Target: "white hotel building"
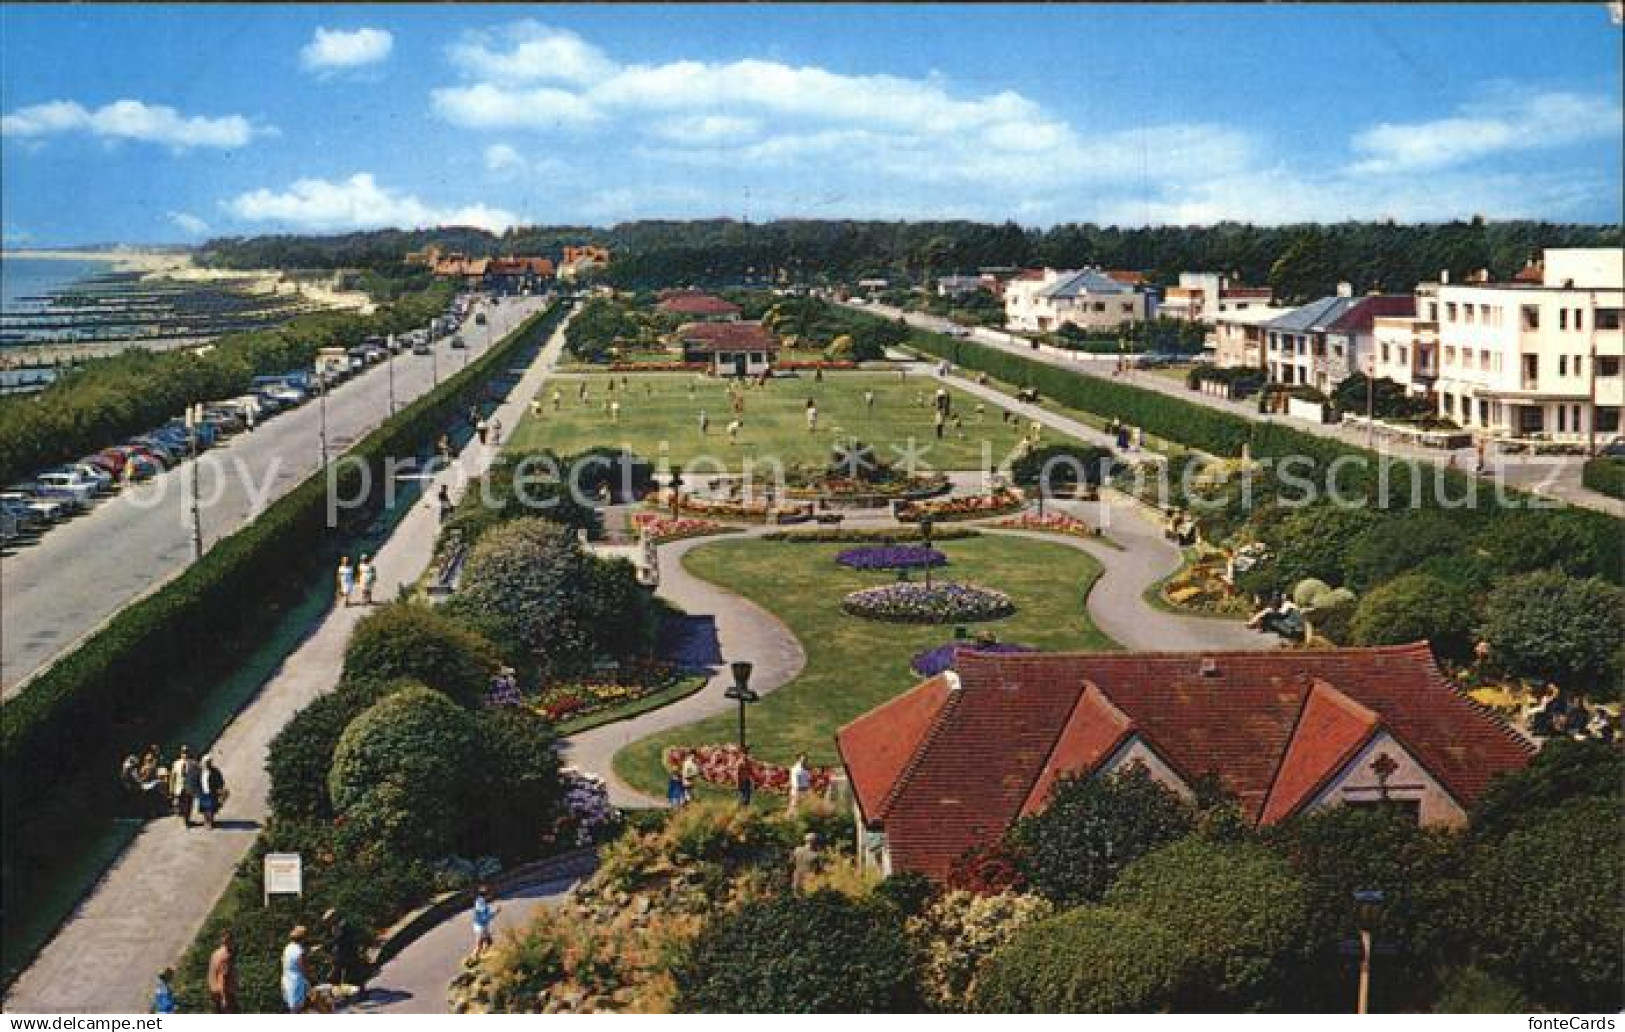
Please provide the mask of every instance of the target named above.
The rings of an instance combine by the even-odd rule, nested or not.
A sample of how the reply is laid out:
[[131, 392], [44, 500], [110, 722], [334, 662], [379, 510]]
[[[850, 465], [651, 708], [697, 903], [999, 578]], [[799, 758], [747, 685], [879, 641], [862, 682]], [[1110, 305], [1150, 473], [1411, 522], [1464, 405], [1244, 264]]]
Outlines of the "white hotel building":
[[1482, 436], [1586, 444], [1594, 433], [1601, 444], [1620, 433], [1620, 415], [1625, 396], [1625, 335], [1620, 327], [1625, 298], [1625, 249], [1548, 249], [1538, 276], [1524, 275], [1505, 283], [1429, 284], [1418, 287], [1415, 318], [1378, 318], [1373, 327], [1375, 373], [1407, 385], [1414, 393], [1435, 395], [1439, 413]]

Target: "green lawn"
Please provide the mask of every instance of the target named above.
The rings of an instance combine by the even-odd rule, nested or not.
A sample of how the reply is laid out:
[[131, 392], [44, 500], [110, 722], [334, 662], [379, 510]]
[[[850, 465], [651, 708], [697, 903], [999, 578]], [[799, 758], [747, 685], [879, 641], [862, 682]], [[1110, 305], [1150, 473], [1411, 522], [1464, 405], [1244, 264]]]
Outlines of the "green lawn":
[[[540, 416], [526, 415], [508, 443], [510, 448], [522, 452], [546, 447], [566, 456], [598, 446], [622, 444], [658, 464], [662, 457], [688, 470], [701, 455], [709, 458], [714, 471], [739, 469], [743, 460], [823, 466], [838, 435], [855, 436], [874, 447], [880, 461], [899, 463], [911, 439], [917, 443], [916, 466], [921, 470], [983, 470], [985, 441], [994, 463], [1003, 463], [1019, 440], [1023, 427], [1001, 421], [1002, 409], [990, 403], [977, 415], [978, 398], [951, 389], [953, 411], [963, 422], [958, 434], [950, 426], [943, 441], [936, 441], [931, 399], [938, 385], [933, 378], [912, 373], [905, 382], [890, 373], [843, 372], [827, 374], [821, 383], [808, 374], [747, 389], [740, 444], [730, 445], [724, 429], [733, 418], [725, 380], [688, 374], [634, 374], [625, 379], [605, 373], [555, 377], [542, 390]], [[820, 414], [817, 433], [809, 433], [804, 415], [808, 398], [815, 399]], [[618, 423], [603, 408], [612, 397], [621, 403]], [[701, 409], [709, 416], [709, 433], [702, 436], [698, 426]], [[589, 386], [588, 403], [578, 400], [578, 386], [583, 378]], [[873, 410], [865, 406], [865, 391], [874, 391]], [[553, 410], [554, 389], [562, 395], [559, 410]], [[1059, 440], [1057, 432], [1046, 430], [1045, 440]]]
[[[772, 611], [789, 626], [807, 652], [807, 665], [799, 677], [749, 708], [749, 736], [754, 752], [765, 761], [788, 764], [803, 749], [815, 764], [837, 763], [832, 733], [840, 726], [920, 681], [908, 666], [914, 653], [950, 641], [953, 627], [886, 624], [849, 616], [840, 611], [840, 600], [851, 590], [895, 580], [895, 574], [853, 571], [837, 565], [833, 558], [850, 544], [790, 544], [732, 539], [694, 549], [684, 561], [693, 574], [726, 586]], [[951, 563], [933, 575], [976, 583], [1009, 592], [1019, 611], [1008, 619], [980, 625], [1006, 640], [1048, 649], [1112, 649], [1117, 646], [1090, 622], [1084, 602], [1101, 568], [1097, 561], [1082, 551], [1061, 544], [987, 534], [978, 538], [939, 543]], [[624, 780], [658, 798], [666, 785], [660, 758], [668, 745], [721, 743], [735, 741], [737, 714], [730, 712], [633, 743], [615, 757], [615, 770]]]

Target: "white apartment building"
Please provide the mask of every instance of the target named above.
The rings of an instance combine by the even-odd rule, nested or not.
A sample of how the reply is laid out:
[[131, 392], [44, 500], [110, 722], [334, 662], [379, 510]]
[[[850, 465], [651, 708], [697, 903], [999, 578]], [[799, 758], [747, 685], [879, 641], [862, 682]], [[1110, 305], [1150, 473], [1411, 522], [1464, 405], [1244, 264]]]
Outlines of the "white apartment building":
[[1144, 321], [1147, 316], [1147, 294], [1096, 269], [1070, 270], [1025, 271], [1007, 282], [1004, 289], [1006, 324], [1012, 330], [1028, 332], [1053, 332], [1068, 324], [1091, 330], [1113, 330], [1126, 322]]
[[1242, 367], [1264, 368], [1264, 355], [1267, 332], [1265, 324], [1278, 317], [1287, 314], [1291, 309], [1261, 305], [1219, 314], [1214, 317], [1214, 330], [1210, 337], [1214, 352], [1215, 364], [1222, 368]]
[[[1620, 325], [1625, 301], [1625, 250], [1612, 248], [1546, 250], [1540, 282], [1450, 284], [1445, 276], [1433, 291], [1418, 290], [1418, 323], [1410, 328], [1411, 362], [1416, 362], [1416, 344], [1437, 332], [1437, 375], [1431, 386], [1441, 414], [1484, 436], [1586, 444], [1594, 433], [1605, 441], [1620, 433], [1620, 410], [1625, 398], [1625, 338]], [[1402, 381], [1415, 389], [1427, 386], [1426, 367]], [[1396, 372], [1402, 371], [1398, 351], [1390, 351]]]
[[1213, 323], [1221, 314], [1253, 310], [1270, 305], [1274, 296], [1269, 287], [1251, 287], [1235, 283], [1225, 274], [1204, 272], [1181, 272], [1177, 286], [1169, 287], [1157, 305], [1156, 314], [1160, 317], [1183, 321]]

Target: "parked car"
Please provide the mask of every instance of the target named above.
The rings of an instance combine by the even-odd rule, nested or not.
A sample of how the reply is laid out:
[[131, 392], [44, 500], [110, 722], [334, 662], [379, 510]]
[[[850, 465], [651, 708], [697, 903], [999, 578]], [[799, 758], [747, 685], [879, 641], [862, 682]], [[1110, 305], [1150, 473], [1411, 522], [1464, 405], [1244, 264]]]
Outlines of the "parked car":
[[48, 497], [64, 497], [71, 498], [80, 510], [88, 509], [102, 488], [102, 481], [77, 471], [49, 471], [39, 475], [35, 482], [41, 494]]
[[0, 546], [8, 545], [22, 538], [22, 533], [18, 516], [8, 509], [0, 508]]
[[[152, 445], [138, 440], [119, 446], [129, 460], [152, 467], [152, 475], [162, 472], [175, 464], [174, 459], [159, 444], [156, 448]], [[137, 469], [134, 474], [137, 479], [142, 479], [141, 470]]]
[[1599, 453], [1603, 456], [1613, 458], [1625, 458], [1625, 438], [1615, 438], [1600, 449]]
[[37, 497], [23, 491], [9, 489], [0, 493], [0, 504], [5, 504], [14, 511], [25, 511], [32, 514], [42, 528], [64, 519], [68, 514], [68, 505], [60, 500]]
[[457, 350], [466, 349], [466, 342], [460, 334], [452, 337], [449, 346], [452, 349]]
[[86, 458], [77, 462], [64, 464], [45, 471], [51, 473], [74, 473], [93, 482], [97, 494], [111, 493], [115, 485], [115, 479], [110, 471]]
[[50, 521], [25, 499], [11, 497], [5, 493], [0, 493], [0, 513], [4, 513], [10, 520], [17, 537], [29, 536], [41, 533], [48, 528]]
[[206, 407], [203, 412], [204, 421], [215, 427], [217, 437], [233, 434], [245, 428], [245, 418], [240, 410], [221, 405]]
[[308, 397], [307, 392], [290, 384], [281, 384], [267, 389], [262, 393], [287, 407], [294, 407], [304, 402]]
[[143, 448], [160, 460], [168, 468], [175, 466], [190, 454], [189, 444], [184, 437], [164, 432], [156, 431], [131, 439], [130, 444]]
[[432, 344], [426, 339], [414, 343], [412, 350], [412, 354], [420, 356], [426, 356], [432, 354]]

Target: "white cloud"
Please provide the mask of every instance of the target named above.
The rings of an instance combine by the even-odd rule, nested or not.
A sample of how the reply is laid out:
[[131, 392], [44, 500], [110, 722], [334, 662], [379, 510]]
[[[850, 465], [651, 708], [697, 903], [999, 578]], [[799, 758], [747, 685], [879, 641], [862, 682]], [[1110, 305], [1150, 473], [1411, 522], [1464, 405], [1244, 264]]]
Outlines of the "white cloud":
[[353, 30], [333, 29], [317, 27], [313, 39], [300, 50], [301, 63], [307, 70], [324, 73], [358, 68], [378, 63], [387, 59], [393, 48], [393, 34], [386, 30], [366, 27]]
[[484, 166], [493, 179], [508, 182], [530, 177], [556, 177], [566, 170], [563, 160], [550, 156], [531, 159], [510, 144], [498, 143], [486, 147], [483, 153]]
[[491, 32], [471, 32], [448, 49], [453, 62], [475, 77], [513, 82], [550, 81], [590, 82], [609, 73], [613, 65], [597, 47], [587, 43], [574, 33], [525, 20]]
[[243, 146], [257, 136], [276, 134], [274, 129], [256, 126], [240, 114], [215, 117], [187, 116], [168, 106], [148, 104], [138, 100], [122, 99], [91, 111], [77, 102], [58, 100], [22, 108], [0, 117], [0, 135], [29, 138], [64, 133], [87, 133], [109, 140], [130, 140], [163, 144], [178, 150], [194, 148], [233, 148]]
[[1501, 153], [1549, 149], [1589, 140], [1618, 139], [1622, 115], [1618, 102], [1607, 97], [1554, 91], [1519, 97], [1499, 88], [1489, 101], [1465, 105], [1450, 117], [1413, 123], [1383, 123], [1356, 134], [1351, 145], [1360, 158], [1353, 170], [1367, 175], [1423, 171], [1460, 165]]
[[190, 236], [201, 236], [210, 232], [210, 225], [203, 219], [189, 213], [176, 211], [168, 212], [168, 219], [178, 228]]
[[599, 120], [602, 116], [591, 104], [566, 90], [544, 87], [515, 90], [488, 83], [479, 83], [471, 86], [436, 89], [431, 94], [433, 106], [450, 121], [466, 127], [492, 129], [549, 129], [590, 124]]
[[252, 222], [275, 222], [299, 229], [322, 231], [388, 227], [423, 228], [438, 226], [472, 226], [499, 233], [521, 221], [517, 214], [482, 204], [448, 208], [429, 205], [415, 196], [380, 186], [371, 173], [358, 173], [340, 182], [317, 179], [300, 179], [283, 192], [263, 188], [239, 195], [223, 205], [236, 218]]

